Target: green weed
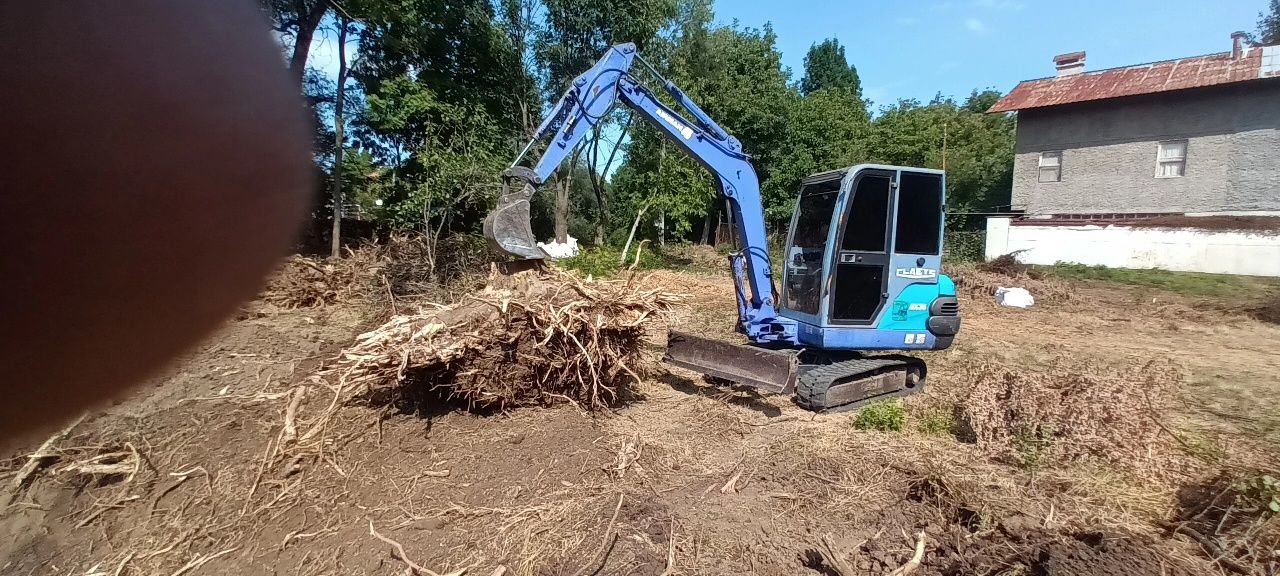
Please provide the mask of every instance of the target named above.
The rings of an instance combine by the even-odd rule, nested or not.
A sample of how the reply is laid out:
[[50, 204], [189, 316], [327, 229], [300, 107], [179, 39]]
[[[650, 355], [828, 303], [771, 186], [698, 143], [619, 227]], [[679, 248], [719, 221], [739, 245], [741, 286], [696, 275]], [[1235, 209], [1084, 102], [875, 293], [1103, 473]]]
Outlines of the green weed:
[[1280, 481], [1269, 475], [1261, 475], [1240, 481], [1235, 486], [1242, 498], [1246, 500], [1248, 504], [1267, 509], [1273, 513], [1280, 513]]
[[943, 409], [931, 409], [917, 418], [917, 429], [922, 433], [930, 435], [950, 435], [953, 433], [956, 423], [954, 415], [951, 410]]
[[669, 258], [647, 242], [640, 254], [639, 263], [635, 261], [636, 249], [635, 243], [630, 249], [625, 265], [620, 264], [621, 249], [611, 246], [590, 247], [580, 251], [578, 255], [571, 258], [556, 260], [559, 266], [596, 277], [607, 277], [629, 268], [634, 264], [636, 269], [648, 270], [677, 267], [678, 262], [673, 258]]
[[1020, 464], [1025, 470], [1036, 471], [1043, 462], [1054, 441], [1055, 436], [1052, 425], [1037, 425], [1033, 426], [1022, 427], [1013, 434], [1012, 443], [1014, 449], [1018, 455]]
[[854, 428], [860, 430], [873, 430], [887, 432], [899, 432], [903, 430], [906, 419], [906, 409], [897, 399], [890, 399], [871, 403], [860, 409], [852, 423]]

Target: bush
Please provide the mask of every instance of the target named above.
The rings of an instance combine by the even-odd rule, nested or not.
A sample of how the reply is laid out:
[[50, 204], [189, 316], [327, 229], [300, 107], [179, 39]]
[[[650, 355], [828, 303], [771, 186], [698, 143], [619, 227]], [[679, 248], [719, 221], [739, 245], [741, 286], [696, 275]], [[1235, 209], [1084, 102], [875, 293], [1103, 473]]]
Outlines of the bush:
[[985, 248], [985, 230], [952, 230], [948, 229], [945, 234], [943, 259], [949, 262], [979, 262], [983, 259]]
[[903, 429], [906, 418], [906, 411], [903, 405], [895, 399], [872, 402], [859, 410], [852, 424], [855, 429], [862, 430], [873, 430], [885, 432], [899, 432]]
[[[611, 246], [600, 246], [583, 249], [577, 256], [556, 261], [560, 266], [596, 277], [605, 277], [613, 275], [632, 266], [635, 261], [637, 245], [633, 244], [627, 256], [627, 263], [620, 266], [621, 249]], [[635, 268], [642, 270], [650, 270], [674, 267], [677, 262], [669, 258], [649, 243], [645, 243]]]
[[619, 268], [618, 260], [620, 256], [620, 251], [607, 247], [592, 247], [580, 251], [578, 255], [570, 258], [558, 260], [557, 264], [565, 268], [575, 270], [584, 274], [599, 277], [609, 276], [617, 272]]
[[954, 414], [952, 410], [944, 409], [933, 409], [918, 417], [917, 428], [921, 433], [932, 435], [949, 435], [953, 434], [956, 423]]

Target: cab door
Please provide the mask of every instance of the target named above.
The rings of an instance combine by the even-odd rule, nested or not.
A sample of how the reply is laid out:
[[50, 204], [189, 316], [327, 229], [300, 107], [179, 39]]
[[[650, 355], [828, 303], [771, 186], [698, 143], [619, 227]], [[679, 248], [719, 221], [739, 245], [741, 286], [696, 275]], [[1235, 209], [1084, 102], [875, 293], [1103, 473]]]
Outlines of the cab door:
[[784, 262], [782, 301], [782, 310], [786, 317], [807, 322], [815, 325], [819, 324], [827, 277], [829, 233], [841, 193], [843, 172], [818, 174], [803, 183], [791, 224]]
[[864, 325], [873, 323], [886, 303], [890, 270], [890, 225], [897, 189], [896, 170], [862, 169], [850, 184], [850, 194], [844, 205], [833, 261], [828, 307], [829, 323], [839, 325]]

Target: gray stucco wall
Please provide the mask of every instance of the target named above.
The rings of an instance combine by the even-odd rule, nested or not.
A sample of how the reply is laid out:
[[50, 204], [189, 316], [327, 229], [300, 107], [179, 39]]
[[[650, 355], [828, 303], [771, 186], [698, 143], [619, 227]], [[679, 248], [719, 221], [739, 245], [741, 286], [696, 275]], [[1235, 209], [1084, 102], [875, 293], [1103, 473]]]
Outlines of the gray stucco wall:
[[[1190, 213], [1280, 211], [1280, 78], [1235, 85], [1019, 111], [1012, 200], [1013, 208], [1032, 214], [1171, 212]], [[1188, 140], [1185, 176], [1178, 178], [1156, 178], [1157, 142], [1178, 139]], [[1038, 183], [1039, 152], [1063, 151], [1061, 182]]]

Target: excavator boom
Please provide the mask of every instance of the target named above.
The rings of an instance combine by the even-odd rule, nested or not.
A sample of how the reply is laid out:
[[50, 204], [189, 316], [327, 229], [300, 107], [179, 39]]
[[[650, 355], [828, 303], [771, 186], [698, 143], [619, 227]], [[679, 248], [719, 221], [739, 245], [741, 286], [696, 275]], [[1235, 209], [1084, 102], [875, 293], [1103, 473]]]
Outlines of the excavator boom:
[[[635, 62], [641, 61], [633, 43], [614, 45], [591, 69], [574, 79], [567, 91], [547, 114], [529, 144], [504, 175], [504, 191], [495, 210], [485, 218], [484, 231], [491, 248], [524, 259], [543, 259], [549, 256], [538, 247], [529, 225], [529, 200], [535, 192], [609, 113], [618, 102], [629, 108], [705, 167], [712, 174], [719, 193], [729, 201], [742, 249], [732, 257], [739, 308], [739, 329], [755, 342], [794, 342], [797, 324], [777, 314], [758, 178], [740, 143], [712, 120], [682, 91], [644, 64], [662, 82], [664, 90], [692, 119], [663, 103], [630, 73]], [[530, 168], [519, 165], [525, 153], [544, 140], [547, 146]]]

